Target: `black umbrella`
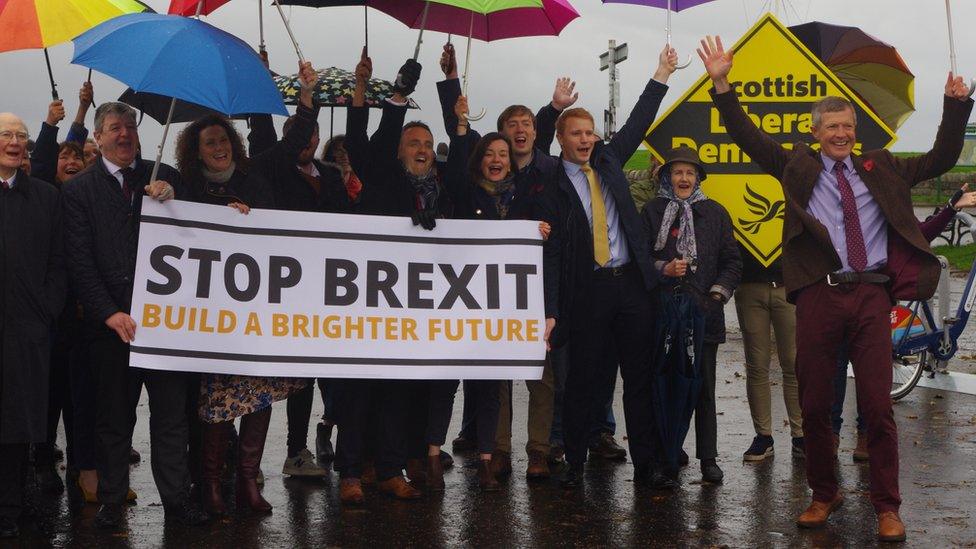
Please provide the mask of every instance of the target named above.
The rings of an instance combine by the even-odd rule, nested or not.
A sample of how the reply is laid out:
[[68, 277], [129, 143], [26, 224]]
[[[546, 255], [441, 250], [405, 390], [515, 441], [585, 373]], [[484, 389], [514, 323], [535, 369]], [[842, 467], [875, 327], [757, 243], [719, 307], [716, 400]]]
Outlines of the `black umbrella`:
[[670, 473], [677, 471], [678, 456], [689, 427], [691, 418], [697, 403], [702, 383], [700, 375], [700, 357], [702, 350], [705, 325], [704, 315], [697, 297], [679, 285], [675, 291], [662, 291], [652, 366], [652, 402], [656, 432], [659, 438], [661, 453], [660, 459]]
[[316, 8], [332, 7], [351, 6], [364, 6], [364, 19], [365, 45], [368, 49], [368, 12], [366, 8], [367, 4], [367, 0], [279, 0], [280, 5], [287, 5], [302, 6]]
[[[171, 97], [145, 92], [137, 92], [129, 87], [119, 98], [118, 100], [131, 106], [141, 112], [140, 123], [143, 115], [147, 115], [165, 126], [172, 99]], [[171, 120], [172, 123], [179, 123], [190, 122], [207, 115], [215, 115], [226, 116], [221, 113], [212, 109], [193, 103], [177, 99]], [[245, 119], [249, 115], [239, 115], [232, 117], [238, 119]]]

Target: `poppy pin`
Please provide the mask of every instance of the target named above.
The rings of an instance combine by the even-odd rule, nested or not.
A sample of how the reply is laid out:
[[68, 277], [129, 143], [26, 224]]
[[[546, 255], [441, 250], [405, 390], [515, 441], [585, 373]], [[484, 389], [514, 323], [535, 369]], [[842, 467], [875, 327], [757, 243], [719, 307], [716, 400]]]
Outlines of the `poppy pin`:
[[870, 160], [866, 160], [863, 164], [864, 169], [869, 172], [873, 170], [874, 166], [874, 164], [873, 160], [869, 159]]

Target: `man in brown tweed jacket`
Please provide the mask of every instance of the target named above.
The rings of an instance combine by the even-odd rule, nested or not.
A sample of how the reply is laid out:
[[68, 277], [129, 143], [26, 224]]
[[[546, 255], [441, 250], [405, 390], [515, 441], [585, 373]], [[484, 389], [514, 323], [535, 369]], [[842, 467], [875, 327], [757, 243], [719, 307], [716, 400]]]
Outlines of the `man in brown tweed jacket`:
[[878, 518], [878, 536], [883, 541], [904, 541], [905, 529], [898, 514], [899, 506], [897, 433], [889, 395], [892, 377], [889, 313], [894, 299], [926, 299], [934, 293], [940, 268], [919, 228], [910, 201], [910, 186], [940, 175], [953, 167], [961, 151], [965, 126], [973, 105], [963, 80], [950, 74], [946, 84], [943, 117], [934, 146], [928, 153], [912, 158], [897, 158], [885, 149], [854, 155], [856, 116], [852, 105], [844, 99], [829, 96], [815, 103], [812, 113], [812, 132], [820, 150], [800, 142], [786, 149], [757, 128], [743, 111], [727, 78], [732, 66], [732, 51], [725, 51], [720, 39], [707, 36], [698, 52], [714, 85], [713, 100], [733, 141], [764, 170], [781, 181], [786, 202], [783, 238], [784, 280], [789, 300], [797, 305], [797, 370], [806, 447], [806, 470], [814, 501], [797, 519], [799, 527], [824, 527], [829, 515], [843, 503], [835, 475], [829, 419], [838, 348], [846, 341], [855, 373], [859, 406], [867, 422], [871, 496]]

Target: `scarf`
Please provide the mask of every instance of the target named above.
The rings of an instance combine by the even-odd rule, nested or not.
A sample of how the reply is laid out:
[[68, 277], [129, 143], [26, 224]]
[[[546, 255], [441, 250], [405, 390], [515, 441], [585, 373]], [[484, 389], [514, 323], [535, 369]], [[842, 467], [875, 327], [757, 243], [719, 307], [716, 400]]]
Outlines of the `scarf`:
[[229, 167], [225, 170], [216, 172], [208, 169], [206, 165], [202, 166], [201, 171], [203, 176], [208, 182], [219, 183], [225, 183], [230, 180], [236, 168], [236, 163], [232, 161]]
[[676, 248], [679, 256], [693, 264], [697, 257], [697, 251], [692, 204], [708, 199], [701, 189], [700, 183], [696, 183], [695, 191], [686, 199], [679, 199], [675, 194], [670, 179], [670, 173], [662, 173], [660, 180], [660, 186], [657, 197], [668, 198], [669, 202], [665, 210], [659, 231], [654, 246], [655, 252], [663, 249], [667, 241], [670, 230], [676, 218], [679, 219], [678, 235], [676, 242]]
[[509, 174], [505, 179], [495, 182], [482, 178], [479, 179], [478, 185], [483, 190], [493, 199], [498, 215], [500, 219], [506, 219], [508, 214], [509, 208], [515, 195], [514, 174]]
[[404, 169], [405, 174], [419, 200], [418, 210], [429, 209], [436, 209], [440, 191], [438, 183], [438, 179], [433, 169], [423, 176], [416, 176]]

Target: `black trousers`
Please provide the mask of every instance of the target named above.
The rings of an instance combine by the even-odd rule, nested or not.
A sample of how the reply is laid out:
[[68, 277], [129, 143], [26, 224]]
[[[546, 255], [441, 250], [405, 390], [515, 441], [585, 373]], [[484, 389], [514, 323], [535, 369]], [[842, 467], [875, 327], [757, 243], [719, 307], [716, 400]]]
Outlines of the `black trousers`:
[[[421, 381], [411, 381], [409, 423], [409, 458], [425, 458], [428, 445], [443, 446], [446, 442], [447, 434], [452, 416], [456, 392], [460, 382], [456, 380], [425, 380]], [[472, 423], [479, 453], [490, 454], [494, 451], [499, 412], [499, 393], [501, 380], [467, 380], [463, 382], [464, 388], [464, 407], [472, 410]]]
[[74, 465], [72, 397], [70, 379], [73, 341], [65, 334], [57, 334], [53, 339], [51, 351], [47, 424], [47, 434], [45, 442], [36, 444], [34, 452], [35, 466], [50, 466], [54, 464], [54, 449], [57, 437], [57, 429], [59, 421], [63, 417], [66, 435], [65, 452], [66, 462], [69, 467]]
[[702, 379], [702, 384], [694, 415], [696, 438], [696, 457], [701, 460], [708, 459], [713, 459], [717, 457], [717, 421], [715, 392], [717, 353], [718, 344], [706, 343], [703, 346], [700, 365], [700, 375]]
[[406, 446], [407, 442], [406, 423], [409, 382], [389, 380], [337, 379], [335, 383], [336, 422], [338, 426], [336, 466], [341, 478], [361, 478], [365, 461], [372, 459], [375, 465], [378, 480], [384, 480], [401, 475], [406, 461]]
[[[309, 384], [303, 389], [294, 393], [288, 397], [286, 406], [287, 414], [287, 447], [288, 457], [293, 457], [307, 447], [307, 442], [312, 406], [314, 398], [314, 383], [310, 380]], [[330, 385], [332, 380], [325, 378], [318, 378], [317, 383], [325, 411], [322, 419], [327, 422], [335, 420], [330, 416], [334, 413]]]
[[96, 378], [97, 393], [96, 426], [97, 440], [98, 498], [101, 503], [124, 503], [129, 483], [129, 451], [136, 419], [136, 410], [143, 383], [149, 392], [151, 464], [155, 484], [164, 505], [178, 505], [186, 499], [188, 485], [187, 451], [188, 431], [186, 412], [187, 376], [183, 373], [129, 368], [129, 347], [114, 334], [106, 329], [99, 329], [99, 333], [93, 337], [89, 350]]
[[29, 445], [25, 443], [15, 443], [13, 444], [0, 444], [0, 516], [16, 520], [20, 517], [25, 493], [25, 481]]
[[[97, 470], [97, 436], [96, 432], [97, 410], [97, 394], [96, 376], [92, 369], [89, 352], [89, 343], [84, 337], [79, 335], [71, 350], [70, 367], [71, 412], [71, 433], [67, 447], [68, 465], [78, 470]], [[68, 434], [68, 421], [65, 421], [65, 429]]]
[[567, 460], [573, 468], [582, 468], [587, 456], [587, 444], [593, 418], [605, 407], [605, 396], [599, 389], [604, 385], [609, 365], [605, 357], [611, 342], [616, 350], [624, 388], [624, 409], [630, 453], [635, 464], [650, 463], [656, 454], [651, 400], [650, 373], [650, 360], [653, 330], [650, 297], [636, 265], [630, 264], [615, 275], [608, 270], [595, 271], [587, 302], [591, 304], [582, 327], [572, 330], [567, 346], [568, 363], [563, 404], [563, 425]]

